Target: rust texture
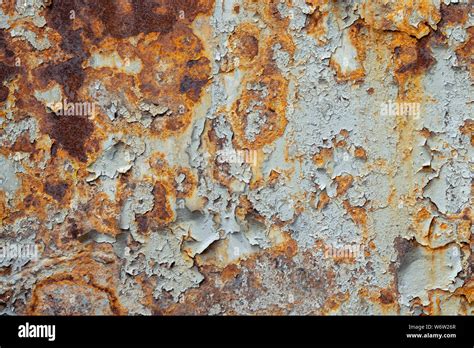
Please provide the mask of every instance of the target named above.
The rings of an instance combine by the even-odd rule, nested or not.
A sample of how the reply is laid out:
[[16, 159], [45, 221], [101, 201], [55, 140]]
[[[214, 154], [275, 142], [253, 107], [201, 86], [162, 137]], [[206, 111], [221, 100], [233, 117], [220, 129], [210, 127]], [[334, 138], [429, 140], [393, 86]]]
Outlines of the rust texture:
[[381, 1], [282, 0], [274, 1], [234, 0], [9, 0], [0, 2], [0, 314], [97, 315], [372, 314], [403, 315], [474, 314], [472, 198], [474, 126], [474, 14], [472, 1], [428, 0]]

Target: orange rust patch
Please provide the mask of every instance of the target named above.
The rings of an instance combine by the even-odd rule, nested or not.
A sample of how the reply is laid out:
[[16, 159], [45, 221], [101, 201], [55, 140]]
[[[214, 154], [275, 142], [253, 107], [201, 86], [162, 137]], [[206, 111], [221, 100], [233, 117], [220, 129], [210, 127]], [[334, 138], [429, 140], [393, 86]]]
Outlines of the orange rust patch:
[[325, 36], [327, 31], [326, 23], [329, 13], [328, 11], [324, 11], [320, 9], [320, 6], [317, 6], [314, 12], [308, 17], [308, 21], [306, 26], [307, 34], [315, 38], [317, 43], [321, 46], [327, 43], [327, 40]]
[[283, 253], [286, 257], [290, 258], [295, 256], [298, 250], [298, 246], [295, 240], [288, 238], [285, 243], [280, 244], [275, 247], [271, 248], [271, 252], [278, 254]]
[[87, 230], [95, 230], [114, 236], [121, 232], [118, 227], [116, 216], [120, 215], [120, 210], [117, 204], [109, 199], [109, 197], [104, 192], [100, 192], [89, 199], [84, 207], [84, 221], [87, 221]]
[[333, 149], [331, 148], [322, 148], [318, 153], [313, 156], [313, 160], [318, 167], [324, 167], [327, 162], [331, 159], [332, 159], [333, 153]]
[[345, 194], [347, 191], [351, 186], [353, 182], [353, 178], [351, 175], [347, 174], [348, 175], [342, 175], [338, 176], [334, 179], [337, 184], [337, 188], [336, 191], [338, 196], [341, 195]]
[[[431, 29], [430, 24], [428, 24], [428, 18], [431, 18], [436, 23], [440, 20], [441, 16], [438, 10], [433, 2], [429, 0], [409, 0], [401, 2], [389, 2], [363, 1], [361, 8], [362, 17], [367, 24], [376, 29], [383, 30], [396, 30], [419, 39], [428, 34]], [[416, 26], [410, 23], [410, 19], [416, 13], [417, 16], [421, 16], [422, 20]], [[378, 13], [383, 13], [383, 16], [378, 15]]]
[[235, 278], [240, 272], [240, 271], [238, 266], [234, 264], [231, 264], [227, 266], [222, 270], [221, 276], [224, 282], [226, 282], [230, 280]]
[[[285, 115], [286, 103], [287, 81], [279, 75], [267, 75], [264, 71], [260, 71], [259, 78], [247, 81], [247, 84], [263, 86], [264, 91], [245, 89], [235, 105], [234, 110], [231, 114], [231, 121], [234, 130], [237, 135], [233, 139], [235, 147], [239, 149], [249, 149], [253, 150], [261, 148], [265, 145], [271, 143], [280, 137], [283, 133], [287, 123]], [[263, 124], [253, 140], [246, 135], [246, 128], [249, 127], [249, 122], [255, 122], [251, 117], [256, 117], [262, 120]]]
[[[125, 314], [114, 291], [106, 287], [102, 286], [90, 281], [88, 282], [78, 276], [70, 274], [59, 274], [45, 279], [36, 285], [33, 291], [32, 298], [28, 310], [28, 315], [73, 315], [96, 314], [98, 302], [106, 300], [108, 303], [108, 307], [102, 309], [100, 314], [105, 315], [118, 315]], [[70, 303], [72, 295], [82, 297], [77, 309]], [[85, 299], [89, 305], [84, 306]], [[61, 290], [66, 292], [60, 295]], [[86, 314], [83, 310], [87, 310]]]
[[[409, 86], [405, 85], [409, 82], [414, 83], [415, 79], [427, 70], [435, 63], [430, 46], [430, 36], [426, 36], [419, 40], [402, 33], [395, 33], [391, 44], [391, 48], [394, 55], [395, 67], [394, 66], [395, 77], [401, 89], [400, 94], [404, 96]], [[412, 91], [411, 94], [415, 95], [417, 91]], [[419, 86], [413, 86], [419, 89]]]
[[465, 297], [469, 303], [470, 304], [474, 303], [474, 280], [471, 279], [465, 283], [463, 287], [456, 290], [456, 293], [461, 295]]
[[[114, 282], [119, 271], [111, 245], [91, 244], [66, 261], [62, 258], [51, 259], [46, 266], [49, 267], [56, 266], [57, 270], [55, 274], [42, 279], [36, 283], [32, 291], [31, 297], [23, 314], [34, 315], [89, 315], [98, 314], [121, 315], [127, 314], [125, 309], [120, 305]], [[74, 295], [79, 297], [74, 306]]]
[[250, 65], [259, 54], [259, 42], [260, 34], [258, 28], [252, 24], [248, 23], [244, 23], [235, 29], [229, 39], [229, 47], [232, 51], [235, 58], [238, 58], [238, 65], [246, 67], [250, 67]]
[[154, 200], [154, 206], [152, 210], [142, 215], [137, 216], [137, 221], [139, 225], [140, 232], [145, 233], [152, 230], [165, 226], [174, 220], [175, 217], [168, 198], [167, 196], [170, 189], [166, 187], [164, 182], [156, 182], [153, 190]]
[[468, 37], [468, 38], [465, 43], [460, 46], [456, 51], [457, 56], [459, 60], [468, 66], [471, 75], [474, 79], [474, 60], [473, 56], [474, 48], [474, 27], [471, 27], [467, 29]]
[[[282, 75], [273, 58], [274, 54], [274, 45], [278, 43], [283, 51], [287, 52], [291, 57], [294, 52], [294, 46], [289, 35], [285, 30], [288, 20], [280, 18], [276, 4], [272, 3], [261, 9], [252, 1], [246, 1], [245, 10], [250, 12], [254, 11], [261, 14], [265, 23], [272, 29], [272, 35], [267, 36], [264, 31], [258, 30], [253, 24], [243, 23], [239, 25], [229, 39], [230, 54], [225, 59], [230, 66], [224, 67], [224, 71], [230, 71], [237, 67], [245, 73], [241, 83], [242, 91], [239, 97], [232, 106], [229, 117], [235, 135], [233, 139], [234, 147], [238, 149], [244, 149], [255, 150], [273, 142], [283, 134], [287, 121], [285, 116], [288, 87], [288, 81]], [[249, 127], [255, 127], [255, 123], [259, 124], [256, 134], [249, 135], [246, 131]], [[275, 21], [276, 16], [279, 20]]]
[[422, 222], [428, 219], [432, 216], [430, 212], [424, 207], [418, 211], [416, 215], [416, 222]]
[[350, 134], [348, 130], [345, 129], [341, 129], [339, 133], [341, 135], [345, 138], [349, 137]]
[[349, 292], [345, 292], [347, 293], [338, 293], [332, 296], [328, 299], [325, 302], [322, 309], [322, 313], [325, 315], [329, 315], [332, 313], [336, 313], [343, 303], [349, 300], [350, 296]]
[[367, 154], [365, 150], [361, 147], [356, 147], [355, 151], [354, 152], [354, 156], [357, 158], [365, 160], [367, 159]]
[[355, 207], [351, 206], [349, 202], [346, 199], [343, 203], [344, 207], [349, 213], [353, 221], [357, 224], [361, 226], [366, 226], [367, 222], [367, 214], [366, 210], [362, 207]]
[[326, 191], [324, 189], [319, 196], [319, 200], [317, 205], [317, 209], [320, 210], [324, 209], [324, 207], [326, 207], [330, 200], [330, 199]]

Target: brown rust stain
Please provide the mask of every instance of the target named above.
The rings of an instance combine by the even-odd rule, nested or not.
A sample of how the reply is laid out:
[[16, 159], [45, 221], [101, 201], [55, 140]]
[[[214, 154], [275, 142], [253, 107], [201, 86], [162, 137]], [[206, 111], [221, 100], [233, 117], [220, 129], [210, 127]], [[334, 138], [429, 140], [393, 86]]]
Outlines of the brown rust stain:
[[305, 27], [306, 30], [309, 35], [315, 38], [317, 44], [321, 46], [327, 44], [327, 40], [325, 36], [327, 32], [327, 19], [329, 15], [329, 11], [323, 6], [329, 1], [311, 1], [307, 0], [306, 2], [311, 4], [315, 8], [313, 13], [309, 17], [308, 15], [307, 23]]
[[470, 137], [470, 142], [473, 147], [474, 145], [474, 120], [466, 120], [464, 123], [464, 125], [460, 127], [460, 129], [461, 133]]
[[[108, 308], [103, 309], [102, 315], [121, 315], [125, 314], [114, 291], [108, 288], [92, 282], [88, 282], [77, 276], [69, 274], [59, 274], [45, 279], [37, 283], [33, 291], [32, 299], [28, 311], [28, 315], [75, 315], [94, 314], [97, 309], [97, 302], [105, 297], [108, 301]], [[74, 296], [78, 296], [88, 300], [89, 306], [86, 306], [89, 312], [84, 312], [84, 304], [82, 303], [76, 308], [65, 303], [72, 294], [60, 294], [61, 289], [67, 290], [69, 286], [73, 292]]]
[[154, 201], [154, 205], [152, 210], [144, 214], [138, 214], [136, 219], [138, 223], [139, 232], [148, 235], [150, 231], [162, 228], [176, 219], [170, 203], [169, 198], [172, 188], [165, 182], [157, 181], [154, 185], [153, 191]]
[[[272, 31], [272, 35], [267, 35], [252, 24], [245, 22], [239, 25], [229, 39], [230, 54], [226, 59], [231, 65], [223, 69], [231, 72], [237, 68], [245, 73], [241, 84], [242, 88], [240, 95], [231, 108], [229, 118], [235, 135], [233, 139], [234, 146], [238, 149], [244, 149], [255, 150], [273, 142], [282, 135], [287, 123], [285, 115], [286, 107], [286, 98], [288, 91], [288, 81], [282, 74], [273, 58], [274, 52], [274, 45], [278, 43], [283, 51], [287, 52], [291, 57], [294, 51], [294, 45], [290, 37], [285, 30], [289, 20], [280, 18], [279, 12], [273, 3], [261, 9], [252, 1], [246, 1], [245, 9], [250, 12], [254, 11], [262, 16], [263, 20]], [[252, 118], [257, 118], [260, 125], [253, 139], [246, 134], [250, 122], [256, 122]]]
[[8, 87], [5, 83], [13, 79], [21, 70], [15, 65], [14, 52], [11, 50], [5, 37], [6, 34], [4, 29], [1, 29], [0, 32], [0, 103], [5, 102], [8, 98], [10, 92]]
[[64, 197], [66, 194], [68, 188], [68, 184], [65, 182], [51, 183], [53, 182], [46, 182], [44, 186], [44, 189], [45, 193], [46, 193], [52, 197], [57, 201], [61, 201]]
[[401, 43], [393, 48], [397, 66], [395, 71], [396, 75], [399, 79], [399, 83], [402, 79], [401, 77], [405, 74], [413, 75], [414, 74], [420, 74], [425, 71], [433, 65], [435, 61], [432, 55], [431, 49], [429, 48], [430, 36], [427, 36], [419, 40], [401, 36], [398, 40], [404, 40], [404, 45], [401, 41], [395, 40]]
[[[86, 203], [82, 204], [79, 212], [77, 212], [78, 223], [82, 230], [88, 231], [93, 230], [99, 231], [102, 233], [116, 236], [120, 231], [116, 217], [120, 215], [120, 208], [115, 201], [111, 200], [106, 193], [102, 192], [94, 193], [89, 194], [83, 198]], [[87, 187], [82, 184], [77, 188], [86, 193]]]
[[[372, 27], [378, 30], [389, 30], [401, 32], [419, 39], [425, 36], [431, 29], [431, 24], [428, 23], [428, 19], [431, 17], [434, 23], [439, 22], [441, 15], [433, 2], [429, 0], [408, 0], [401, 2], [388, 2], [364, 1], [361, 7], [362, 15], [365, 22]], [[421, 21], [416, 26], [410, 23], [410, 18], [415, 14], [421, 17]], [[385, 13], [381, 17], [376, 13]]]
[[[55, 273], [40, 280], [35, 284], [25, 310], [24, 314], [33, 315], [91, 315], [98, 311], [103, 314], [116, 315], [123, 315], [127, 313], [125, 309], [121, 304], [116, 289], [116, 277], [119, 271], [117, 262], [111, 246], [91, 244], [69, 259], [59, 258], [51, 259], [44, 267], [58, 267]], [[77, 298], [76, 305], [65, 306], [65, 301], [69, 302], [75, 295]], [[103, 302], [104, 306], [100, 309], [97, 301]]]
[[50, 137], [56, 141], [60, 147], [64, 149], [70, 155], [82, 162], [87, 162], [88, 157], [86, 144], [92, 135], [94, 129], [94, 125], [87, 117], [81, 116], [59, 116], [50, 114], [47, 122], [45, 126], [46, 130]]
[[296, 243], [290, 239], [276, 247], [268, 249], [263, 253], [255, 254], [244, 260], [228, 265], [221, 269], [213, 265], [199, 266], [206, 280], [200, 285], [200, 289], [189, 289], [184, 295], [182, 300], [176, 303], [163, 296], [156, 300], [150, 298], [149, 302], [154, 304], [154, 314], [179, 315], [188, 314], [201, 315], [208, 314], [215, 305], [219, 304], [220, 314], [231, 315], [239, 314], [233, 305], [236, 301], [235, 294], [237, 290], [250, 303], [258, 304], [259, 298], [268, 291], [261, 275], [254, 271], [256, 266], [263, 263], [271, 276], [273, 285], [281, 287], [286, 294], [291, 294], [292, 300], [283, 299], [284, 305], [269, 304], [263, 308], [258, 308], [247, 312], [256, 315], [286, 315], [303, 303], [310, 294], [317, 293], [323, 301], [322, 307], [313, 310], [310, 314], [328, 314], [336, 312], [340, 305], [349, 299], [349, 295], [331, 290], [335, 280], [335, 275], [333, 271], [320, 265], [319, 258], [309, 251], [301, 251], [304, 266], [298, 266], [293, 259], [297, 252]]
[[235, 65], [249, 68], [259, 54], [259, 45], [260, 31], [256, 26], [250, 23], [243, 23], [235, 29], [229, 38], [229, 47], [232, 51], [232, 55], [226, 58], [230, 60], [227, 72], [229, 68], [235, 68]]
[[458, 58], [462, 63], [466, 64], [470, 72], [472, 78], [474, 78], [474, 59], [473, 55], [474, 49], [474, 26], [467, 29], [468, 38], [465, 43], [461, 45], [457, 50], [456, 48], [456, 53]]

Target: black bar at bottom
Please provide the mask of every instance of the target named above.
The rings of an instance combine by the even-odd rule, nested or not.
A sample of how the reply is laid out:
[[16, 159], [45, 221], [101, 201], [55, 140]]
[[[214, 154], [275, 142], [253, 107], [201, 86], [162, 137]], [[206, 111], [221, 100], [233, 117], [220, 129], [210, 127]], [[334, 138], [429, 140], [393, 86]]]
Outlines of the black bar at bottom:
[[[0, 316], [0, 348], [7, 348], [11, 346], [66, 345], [82, 344], [95, 345], [114, 345], [125, 344], [135, 347], [148, 344], [159, 344], [159, 346], [214, 344], [223, 345], [233, 344], [246, 345], [282, 344], [292, 346], [305, 344], [346, 345], [397, 345], [402, 344], [434, 346], [439, 345], [474, 347], [474, 317], [449, 316], [423, 317], [389, 316], [380, 317], [372, 316], [339, 316], [323, 317], [315, 316], [301, 317], [297, 316], [281, 317], [142, 317], [49, 317]], [[44, 325], [54, 325], [54, 341], [52, 326]]]

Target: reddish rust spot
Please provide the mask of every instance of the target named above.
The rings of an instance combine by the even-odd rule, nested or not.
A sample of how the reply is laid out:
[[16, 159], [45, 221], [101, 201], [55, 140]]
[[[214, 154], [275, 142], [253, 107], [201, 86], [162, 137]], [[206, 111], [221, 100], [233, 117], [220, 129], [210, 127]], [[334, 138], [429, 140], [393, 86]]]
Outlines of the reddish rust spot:
[[434, 64], [435, 60], [432, 55], [432, 52], [429, 46], [430, 38], [429, 35], [419, 40], [415, 40], [416, 42], [415, 47], [403, 47], [399, 46], [394, 49], [394, 54], [398, 57], [405, 55], [409, 59], [407, 63], [403, 63], [397, 68], [396, 73], [400, 74], [404, 74], [408, 73], [413, 74], [419, 74], [425, 71]]
[[7, 266], [9, 267], [0, 267], [0, 276], [6, 276], [4, 277], [11, 275], [12, 271], [12, 266]]
[[155, 206], [156, 208], [154, 210], [158, 219], [162, 220], [163, 221], [169, 220], [171, 216], [171, 214], [168, 210], [168, 203], [166, 195], [167, 193], [166, 188], [160, 183], [156, 183], [153, 190], [153, 194], [155, 198]]
[[188, 75], [184, 76], [180, 83], [180, 92], [188, 95], [189, 98], [195, 102], [198, 101], [201, 93], [201, 89], [207, 84], [208, 80], [194, 79]]
[[84, 230], [80, 227], [78, 225], [75, 219], [71, 218], [68, 218], [69, 227], [68, 228], [68, 235], [64, 239], [65, 241], [71, 238], [74, 239], [76, 239], [81, 236], [85, 234]]
[[146, 234], [148, 232], [149, 224], [148, 217], [145, 215], [137, 215], [135, 219], [137, 223], [138, 227], [138, 231], [142, 234]]
[[0, 86], [0, 102], [3, 102], [7, 100], [9, 93], [9, 89], [5, 86]]
[[108, 36], [121, 39], [137, 35], [141, 33], [147, 34], [154, 32], [166, 34], [172, 31], [179, 21], [188, 23], [194, 20], [197, 14], [209, 11], [213, 2], [206, 0], [151, 0], [147, 1], [133, 0], [118, 2], [111, 0], [103, 0], [99, 2], [91, 0], [75, 0], [67, 2], [55, 1], [48, 12], [48, 16], [51, 20], [54, 27], [64, 31], [73, 26], [74, 22], [71, 18], [71, 11], [75, 11], [73, 15], [89, 24], [83, 31], [88, 37], [100, 40]]
[[62, 85], [65, 95], [70, 99], [76, 99], [79, 91], [85, 79], [85, 73], [82, 67], [82, 59], [78, 57], [75, 57], [64, 62], [59, 63], [55, 65], [50, 65], [40, 70], [41, 79], [46, 83], [53, 80]]
[[259, 49], [259, 43], [257, 38], [253, 35], [247, 34], [245, 34], [236, 40], [238, 40], [238, 45], [235, 50], [236, 54], [240, 57], [245, 57], [251, 60], [258, 55]]
[[5, 62], [0, 62], [0, 81], [4, 82], [10, 79], [11, 78], [18, 72], [18, 68], [14, 66], [10, 66], [4, 63]]
[[83, 41], [79, 30], [73, 30], [75, 14], [80, 12], [76, 8], [80, 6], [73, 1], [69, 2], [55, 1], [47, 12], [47, 19], [48, 25], [56, 30], [61, 34], [62, 40], [60, 47], [66, 52], [74, 56], [70, 59], [57, 63], [51, 64], [37, 71], [44, 85], [53, 80], [62, 85], [66, 96], [71, 99], [75, 99], [85, 79], [85, 72], [83, 71], [82, 64], [87, 55], [84, 49]]
[[93, 132], [93, 124], [87, 117], [77, 116], [59, 116], [49, 113], [47, 125], [45, 127], [48, 134], [53, 139], [65, 150], [72, 156], [73, 156], [82, 162], [87, 162], [87, 150], [85, 144], [89, 139]]
[[65, 195], [68, 188], [68, 184], [64, 182], [56, 183], [46, 182], [44, 185], [44, 189], [45, 193], [46, 193], [52, 197], [58, 202], [62, 200]]
[[390, 304], [394, 303], [396, 298], [395, 297], [392, 291], [391, 291], [387, 289], [382, 289], [380, 292], [380, 296], [379, 298], [381, 303], [384, 304]]
[[152, 210], [142, 215], [137, 215], [136, 220], [138, 225], [138, 229], [141, 234], [147, 235], [150, 230], [161, 228], [174, 220], [174, 214], [167, 196], [167, 195], [172, 193], [174, 188], [164, 181], [162, 182], [156, 182], [153, 189], [154, 201], [154, 205]]
[[12, 66], [8, 65], [3, 62], [0, 62], [0, 102], [3, 102], [8, 99], [9, 91], [8, 87], [2, 85], [2, 83], [6, 82], [13, 78], [18, 72], [19, 70], [16, 66]]
[[16, 151], [27, 152], [32, 154], [36, 152], [35, 146], [35, 142], [32, 143], [28, 134], [23, 134], [17, 138], [15, 142], [11, 148], [12, 151]]
[[25, 198], [23, 202], [26, 208], [33, 206], [34, 204], [35, 206], [35, 202], [38, 202], [32, 194], [28, 194]]
[[441, 28], [449, 24], [458, 24], [465, 23], [468, 18], [469, 10], [470, 10], [468, 5], [458, 4], [453, 4], [447, 5], [442, 2], [440, 7], [441, 19], [438, 24]]

